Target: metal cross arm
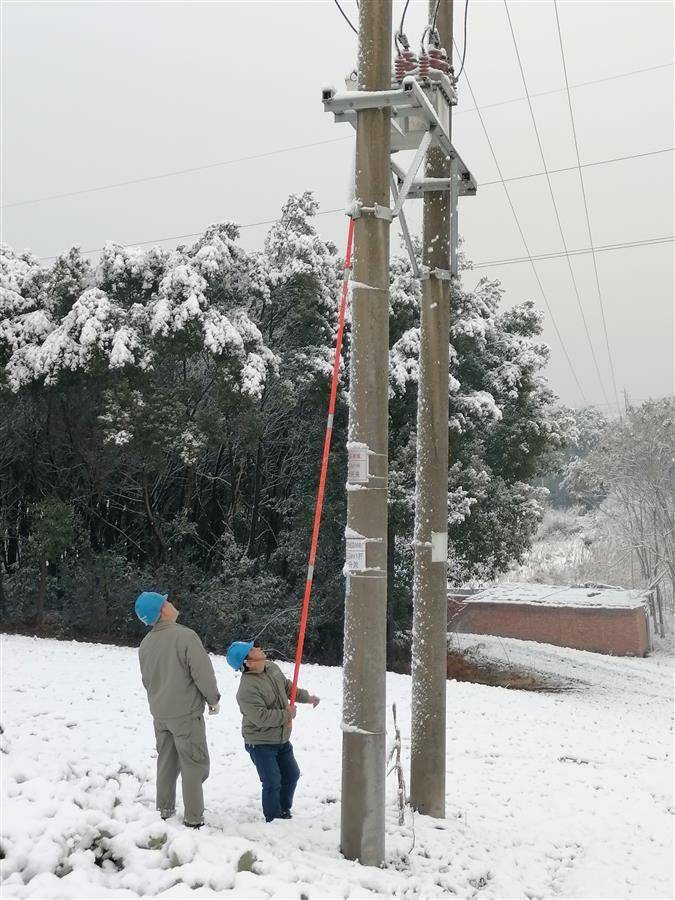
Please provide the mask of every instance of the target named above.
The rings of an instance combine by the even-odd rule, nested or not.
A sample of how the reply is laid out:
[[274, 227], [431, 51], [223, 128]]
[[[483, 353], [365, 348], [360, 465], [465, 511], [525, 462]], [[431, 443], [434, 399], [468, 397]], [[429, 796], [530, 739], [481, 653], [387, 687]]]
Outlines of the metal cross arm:
[[422, 197], [425, 191], [451, 189], [447, 179], [413, 182], [421, 161], [418, 154], [422, 144], [426, 144], [425, 151], [431, 143], [435, 143], [448, 159], [456, 161], [461, 195], [476, 195], [477, 184], [470, 171], [453, 145], [434, 105], [426, 92], [438, 92], [440, 88], [431, 83], [428, 88], [422, 87], [414, 77], [405, 78], [400, 89], [377, 91], [349, 91], [338, 93], [331, 88], [322, 91], [322, 99], [325, 110], [333, 113], [336, 122], [347, 121], [356, 129], [358, 110], [390, 108], [391, 112], [391, 151], [413, 149], [417, 152], [411, 168], [412, 176], [396, 174], [401, 185], [400, 204], [408, 197]]

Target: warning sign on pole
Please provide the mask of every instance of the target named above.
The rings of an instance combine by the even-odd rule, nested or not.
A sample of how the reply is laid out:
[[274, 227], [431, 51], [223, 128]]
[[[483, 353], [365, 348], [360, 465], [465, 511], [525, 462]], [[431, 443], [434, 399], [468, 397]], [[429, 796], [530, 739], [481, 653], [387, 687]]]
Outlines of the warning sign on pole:
[[369, 479], [369, 450], [366, 444], [350, 444], [348, 450], [348, 482], [353, 483], [367, 483]]
[[357, 571], [366, 569], [366, 539], [347, 538], [346, 543], [346, 567], [348, 571]]

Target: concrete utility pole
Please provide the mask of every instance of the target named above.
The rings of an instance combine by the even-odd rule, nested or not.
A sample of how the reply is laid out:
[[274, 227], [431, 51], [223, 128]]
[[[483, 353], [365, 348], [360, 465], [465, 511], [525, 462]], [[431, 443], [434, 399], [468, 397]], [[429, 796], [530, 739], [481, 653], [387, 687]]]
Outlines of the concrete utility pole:
[[[424, 196], [423, 225], [423, 263], [432, 274], [423, 284], [419, 362], [414, 574], [413, 595], [411, 805], [421, 813], [439, 818], [445, 817], [446, 687], [447, 669], [447, 586], [448, 382], [450, 281], [436, 276], [440, 271], [449, 275], [451, 200], [449, 192], [427, 192]], [[440, 0], [436, 22], [441, 44], [452, 60], [452, 0]], [[438, 148], [434, 147], [427, 152], [425, 177], [450, 178], [451, 165]], [[437, 7], [437, 0], [429, 0], [430, 25]]]
[[[384, 860], [386, 667], [388, 380], [389, 252], [390, 221], [378, 215], [380, 207], [388, 209], [390, 193], [390, 109], [359, 109], [357, 121], [355, 197], [362, 210], [355, 224], [355, 256], [352, 306], [349, 429], [350, 481], [360, 489], [348, 491], [347, 576], [345, 619], [341, 836], [341, 850], [347, 858], [378, 867]], [[360, 0], [358, 83], [359, 91], [389, 90], [391, 79], [392, 0]]]

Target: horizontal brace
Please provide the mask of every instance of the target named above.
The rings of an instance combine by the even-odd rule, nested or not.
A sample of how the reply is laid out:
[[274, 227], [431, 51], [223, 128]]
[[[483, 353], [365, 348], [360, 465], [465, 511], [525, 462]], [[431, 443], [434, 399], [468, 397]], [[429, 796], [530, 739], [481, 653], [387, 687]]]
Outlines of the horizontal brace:
[[409, 107], [414, 108], [420, 105], [413, 94], [413, 82], [404, 84], [403, 89], [379, 91], [349, 91], [341, 93], [335, 92], [331, 89], [322, 91], [322, 99], [325, 110], [337, 114], [353, 110], [357, 111], [369, 109], [381, 109], [395, 107]]
[[[448, 192], [452, 191], [452, 179], [428, 179], [423, 182], [413, 182], [410, 190], [407, 196], [408, 199], [421, 199], [429, 192]], [[458, 196], [475, 196], [477, 192], [476, 188], [469, 182], [459, 180], [458, 191]]]

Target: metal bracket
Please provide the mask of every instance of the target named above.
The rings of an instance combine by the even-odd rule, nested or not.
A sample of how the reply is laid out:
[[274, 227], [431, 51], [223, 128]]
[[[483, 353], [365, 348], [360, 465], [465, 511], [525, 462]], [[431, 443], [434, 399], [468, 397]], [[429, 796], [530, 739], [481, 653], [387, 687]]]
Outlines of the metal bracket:
[[373, 206], [365, 206], [359, 203], [355, 203], [347, 210], [347, 215], [353, 219], [358, 219], [364, 214], [372, 214], [376, 218], [382, 219], [391, 222], [395, 214], [391, 208], [375, 203]]
[[[402, 206], [399, 211], [399, 222], [409, 256], [412, 270], [414, 277], [419, 279], [420, 275], [420, 271], [415, 254], [405, 215]], [[396, 205], [398, 205], [398, 199], [399, 199], [397, 182], [393, 171], [391, 174], [391, 185], [392, 191]]]
[[407, 197], [416, 175], [425, 157], [427, 151], [430, 146], [433, 139], [433, 134], [431, 129], [424, 133], [410, 168], [404, 178], [394, 209], [394, 215], [398, 215]]
[[428, 280], [431, 278], [435, 278], [439, 280], [449, 281], [452, 280], [453, 275], [451, 271], [444, 269], [436, 268], [430, 269], [427, 267], [423, 267], [420, 275], [419, 276], [420, 280]]
[[455, 159], [451, 163], [451, 180], [450, 207], [450, 270], [453, 276], [458, 276], [458, 238], [459, 234], [458, 225], [458, 210], [459, 180], [456, 173], [457, 167], [457, 163]]

